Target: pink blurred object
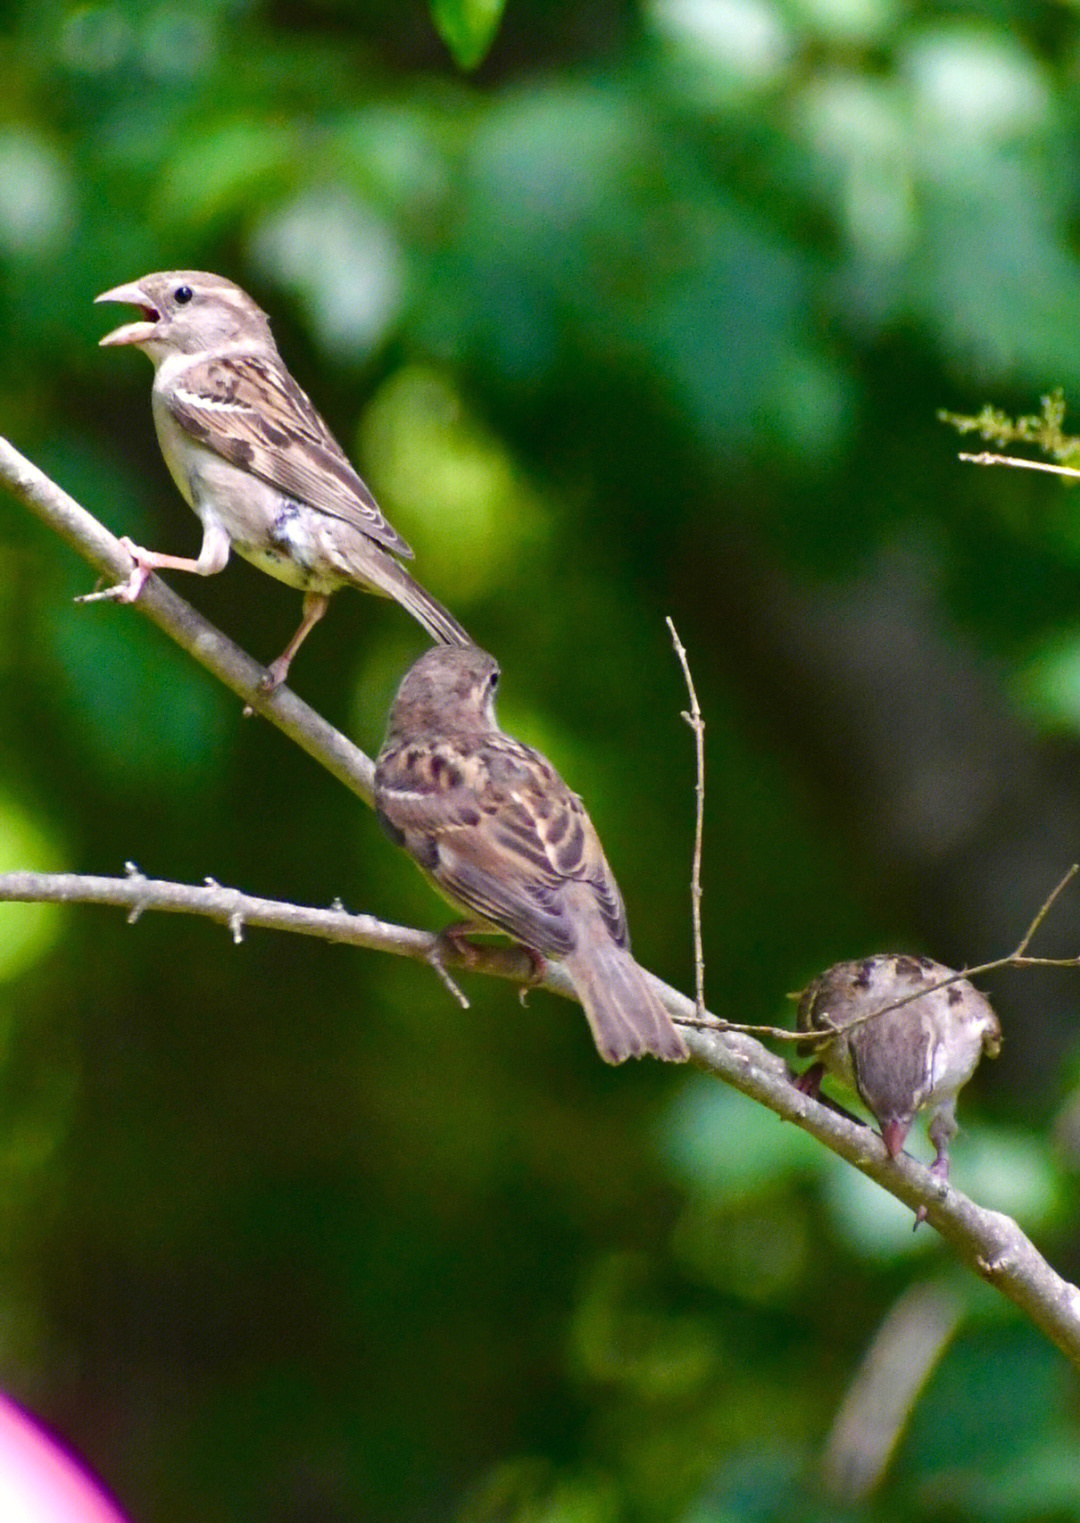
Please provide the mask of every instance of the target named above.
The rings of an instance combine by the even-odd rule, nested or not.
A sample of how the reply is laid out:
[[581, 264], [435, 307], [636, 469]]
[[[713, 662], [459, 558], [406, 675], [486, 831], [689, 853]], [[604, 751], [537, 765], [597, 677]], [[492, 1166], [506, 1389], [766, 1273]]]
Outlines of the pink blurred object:
[[85, 1468], [20, 1407], [6, 1397], [0, 1395], [0, 1523], [128, 1523]]

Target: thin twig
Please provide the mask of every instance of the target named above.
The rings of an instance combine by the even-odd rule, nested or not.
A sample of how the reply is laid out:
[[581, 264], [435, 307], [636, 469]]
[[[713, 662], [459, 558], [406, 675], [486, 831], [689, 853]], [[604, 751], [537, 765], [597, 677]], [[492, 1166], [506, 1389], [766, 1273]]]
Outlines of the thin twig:
[[699, 1020], [705, 1021], [705, 972], [701, 920], [701, 901], [702, 897], [701, 874], [705, 793], [705, 778], [704, 723], [691, 673], [686, 651], [681, 641], [672, 618], [668, 615], [666, 620], [676, 653], [682, 667], [690, 702], [690, 711], [681, 711], [681, 716], [694, 731], [696, 758], [696, 783], [695, 787], [696, 813], [691, 886], [691, 901], [695, 970], [696, 1007]]
[[[1031, 941], [1055, 903], [1080, 870], [1080, 863], [1073, 863], [1053, 889], [1037, 912], [1009, 961], [1016, 962], [1023, 960]], [[989, 967], [972, 969], [975, 973], [990, 971]], [[1077, 965], [1078, 960], [1074, 959], [1062, 965], [1071, 966]], [[1038, 965], [1045, 965], [1044, 959], [1037, 959]]]
[[835, 1502], [849, 1508], [865, 1498], [879, 1482], [908, 1423], [923, 1388], [964, 1319], [964, 1300], [948, 1282], [940, 1280], [930, 1283], [917, 1282], [905, 1290], [877, 1330], [834, 1420], [821, 1466], [826, 1490]]
[[[1068, 958], [1027, 957], [1026, 949], [1056, 901], [1080, 870], [1080, 862], [1071, 866], [1044, 901], [1014, 951], [1000, 958], [952, 972], [946, 977], [885, 1004], [844, 1023], [845, 1032], [931, 994], [956, 982], [973, 978], [1007, 967], [1022, 968], [1044, 967], [1065, 968], [1080, 968], [1080, 955]], [[722, 1030], [786, 1041], [793, 1041], [810, 1046], [827, 1043], [834, 1033], [827, 1031], [809, 1033], [781, 1027], [720, 1022]]]
[[1071, 478], [1080, 478], [1080, 469], [1019, 457], [1011, 457], [990, 452], [960, 453], [959, 459], [966, 462], [982, 465], [1002, 465], [1045, 472]]
[[[224, 926], [238, 943], [246, 928], [261, 928], [316, 937], [334, 943], [361, 947], [432, 964], [459, 1001], [465, 998], [440, 965], [444, 963], [525, 984], [535, 979], [535, 960], [517, 944], [470, 943], [460, 950], [437, 934], [346, 911], [338, 902], [329, 908], [311, 907], [250, 895], [208, 879], [200, 886], [149, 878], [129, 861], [123, 877], [17, 872], [0, 875], [0, 902], [55, 903], [111, 906], [128, 910], [128, 924], [135, 924], [148, 911], [202, 916]], [[543, 982], [553, 992], [573, 998], [573, 987], [555, 963], [544, 966], [553, 976]]]

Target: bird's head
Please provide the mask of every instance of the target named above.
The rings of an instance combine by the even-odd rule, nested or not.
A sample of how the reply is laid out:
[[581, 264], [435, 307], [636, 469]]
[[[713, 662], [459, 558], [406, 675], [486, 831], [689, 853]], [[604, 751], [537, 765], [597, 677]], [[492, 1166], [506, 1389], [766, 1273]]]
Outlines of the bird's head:
[[411, 738], [425, 736], [475, 735], [496, 729], [495, 696], [501, 670], [492, 656], [475, 646], [460, 647], [436, 646], [424, 654], [405, 674], [391, 709], [388, 737]]
[[99, 341], [102, 346], [132, 345], [143, 350], [156, 365], [170, 353], [193, 354], [246, 340], [270, 342], [269, 324], [265, 313], [241, 288], [223, 277], [200, 271], [155, 272], [101, 294], [95, 301], [128, 304], [140, 310], [140, 320], [117, 327]]

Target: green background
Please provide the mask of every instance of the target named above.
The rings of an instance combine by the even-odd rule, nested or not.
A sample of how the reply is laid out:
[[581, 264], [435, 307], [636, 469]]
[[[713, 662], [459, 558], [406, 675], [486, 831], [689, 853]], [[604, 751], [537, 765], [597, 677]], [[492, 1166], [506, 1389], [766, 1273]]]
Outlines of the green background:
[[[963, 465], [936, 409], [1037, 411], [1042, 392], [1080, 388], [1080, 6], [999, 0], [936, 5], [884, 0], [512, 0], [484, 63], [462, 73], [421, 3], [25, 2], [0, 9], [0, 429], [115, 530], [161, 551], [195, 553], [198, 526], [170, 483], [153, 438], [146, 359], [95, 345], [116, 318], [93, 295], [156, 268], [204, 267], [237, 279], [271, 313], [282, 352], [416, 552], [418, 575], [503, 663], [502, 723], [547, 752], [587, 802], [621, 882], [640, 960], [687, 989], [694, 754], [666, 614], [688, 648], [709, 731], [704, 920], [709, 1004], [733, 1021], [788, 1021], [786, 995], [836, 958], [903, 949], [961, 965], [1006, 953], [1080, 848], [1080, 508], [1057, 481]], [[239, 947], [209, 923], [99, 909], [0, 908], [0, 1385], [65, 1431], [143, 1523], [440, 1519], [599, 1523], [1080, 1518], [1077, 1385], [1064, 1360], [901, 1210], [801, 1135], [699, 1073], [601, 1065], [573, 1006], [474, 978], [466, 1013], [416, 964], [256, 931]], [[0, 867], [147, 873], [440, 926], [446, 911], [357, 802], [127, 608], [72, 605], [93, 574], [7, 496], [0, 500]], [[1014, 1213], [1064, 1273], [1077, 1276], [1079, 971], [988, 979], [1007, 1045], [963, 1096], [953, 1179], [986, 1204]], [[819, 1461], [835, 1412], [883, 1318], [913, 1282], [958, 1294], [962, 1320], [875, 1500], [848, 1509], [821, 1491]], [[370, 751], [422, 634], [396, 606], [344, 591], [295, 663], [294, 688]], [[260, 659], [277, 655], [299, 616], [299, 597], [238, 561], [214, 579], [173, 584]], [[1040, 933], [1043, 952], [1078, 953], [1076, 890]]]

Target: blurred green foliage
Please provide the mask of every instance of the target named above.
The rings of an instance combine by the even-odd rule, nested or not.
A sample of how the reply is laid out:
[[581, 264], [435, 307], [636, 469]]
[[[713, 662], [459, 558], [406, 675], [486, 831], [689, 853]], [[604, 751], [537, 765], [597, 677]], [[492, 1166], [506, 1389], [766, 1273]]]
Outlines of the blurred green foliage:
[[[100, 351], [95, 293], [155, 268], [204, 267], [235, 277], [267, 307], [285, 356], [417, 552], [418, 575], [503, 662], [505, 726], [544, 748], [588, 802], [622, 884], [641, 960], [688, 987], [693, 754], [665, 613], [687, 644], [708, 728], [704, 925], [710, 1005], [733, 1020], [782, 1021], [786, 994], [836, 958], [903, 947], [960, 964], [1009, 950], [1080, 842], [1080, 508], [1056, 481], [964, 466], [936, 411], [1033, 413], [1050, 388], [1080, 394], [1080, 16], [1077, 5], [884, 0], [510, 0], [439, 0], [436, 30], [425, 8], [371, 0], [16, 0], [0, 12], [0, 428], [119, 533], [184, 554], [198, 539], [153, 441], [144, 358]], [[420, 967], [254, 931], [240, 948], [211, 925], [90, 910], [0, 910], [0, 1383], [67, 1432], [144, 1523], [456, 1518], [468, 1523], [1079, 1519], [1077, 1388], [1061, 1357], [885, 1197], [811, 1143], [700, 1074], [602, 1067], [573, 1006], [475, 981], [464, 1013]], [[0, 864], [201, 879], [438, 926], [445, 911], [358, 804], [220, 691], [129, 609], [71, 605], [92, 575], [6, 498], [0, 510]], [[993, 984], [1007, 1049], [962, 1098], [955, 1181], [1018, 1219], [1075, 1279], [1079, 974], [1025, 974]], [[966, 1308], [876, 1497], [850, 1506], [822, 1493], [819, 1462], [835, 1412], [888, 1310], [911, 1283], [946, 1276]], [[395, 606], [344, 593], [297, 660], [295, 688], [370, 749], [422, 635]], [[240, 563], [178, 587], [255, 655], [274, 655], [298, 618], [296, 595]], [[1076, 953], [1073, 899], [1042, 930], [1043, 950]]]

